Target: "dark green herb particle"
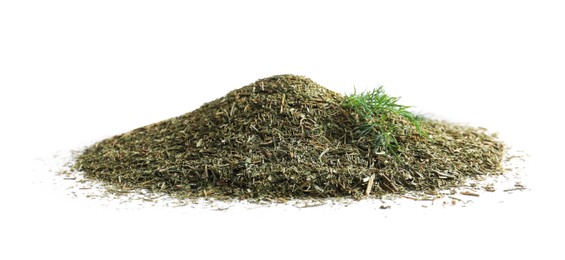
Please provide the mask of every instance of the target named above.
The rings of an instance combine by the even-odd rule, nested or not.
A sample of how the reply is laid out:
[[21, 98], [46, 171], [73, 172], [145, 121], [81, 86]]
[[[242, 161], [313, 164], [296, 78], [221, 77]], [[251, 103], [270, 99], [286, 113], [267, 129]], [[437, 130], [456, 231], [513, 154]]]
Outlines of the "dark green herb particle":
[[397, 104], [398, 99], [385, 94], [381, 87], [374, 91], [345, 97], [323, 87], [304, 77], [291, 75], [279, 75], [263, 79], [234, 91], [189, 113], [103, 140], [87, 148], [76, 160], [74, 168], [83, 172], [86, 177], [106, 182], [115, 190], [147, 189], [154, 192], [163, 192], [178, 197], [256, 198], [260, 199], [380, 196], [387, 193], [401, 193], [409, 190], [430, 191], [460, 184], [466, 177], [483, 174], [502, 173], [501, 162], [504, 150], [502, 144], [483, 130], [417, 117], [407, 111], [408, 107]]

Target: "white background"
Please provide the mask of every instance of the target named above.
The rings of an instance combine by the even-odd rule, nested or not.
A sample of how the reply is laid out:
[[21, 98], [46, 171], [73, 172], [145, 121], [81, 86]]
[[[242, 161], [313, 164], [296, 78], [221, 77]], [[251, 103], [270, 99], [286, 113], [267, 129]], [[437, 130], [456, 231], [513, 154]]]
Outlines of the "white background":
[[[199, 1], [76, 1], [8, 1], [0, 1], [0, 209], [0, 259], [56, 258], [61, 259], [230, 257], [234, 259], [341, 258], [416, 257], [424, 259], [562, 258], [563, 224], [562, 202], [563, 162], [562, 94], [557, 94], [565, 85], [565, 8], [556, 1]], [[149, 206], [131, 209], [119, 205], [105, 206], [79, 199], [70, 199], [49, 181], [53, 173], [34, 166], [33, 162], [50, 160], [55, 152], [73, 150], [110, 136], [191, 111], [205, 103], [265, 76], [290, 73], [304, 75], [340, 94], [384, 85], [389, 93], [402, 97], [402, 103], [416, 106], [417, 111], [499, 132], [505, 142], [530, 153], [528, 193], [504, 198], [505, 203], [482, 201], [472, 206], [425, 209], [393, 208], [387, 211], [372, 207], [295, 209], [283, 208], [237, 209], [220, 212], [203, 209], [174, 209], [163, 206]]]

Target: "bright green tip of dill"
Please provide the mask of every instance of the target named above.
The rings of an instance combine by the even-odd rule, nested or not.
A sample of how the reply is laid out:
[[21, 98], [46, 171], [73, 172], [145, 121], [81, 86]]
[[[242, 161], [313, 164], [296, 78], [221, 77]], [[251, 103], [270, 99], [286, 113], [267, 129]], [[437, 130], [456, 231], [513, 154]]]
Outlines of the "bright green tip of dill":
[[[398, 153], [399, 145], [397, 137], [410, 133], [410, 127], [415, 127], [419, 134], [425, 134], [420, 127], [420, 121], [422, 118], [415, 115], [408, 110], [410, 106], [401, 105], [398, 102], [400, 98], [391, 96], [386, 94], [382, 86], [372, 90], [359, 93], [355, 92], [345, 97], [343, 104], [345, 108], [353, 110], [358, 116], [361, 124], [355, 128], [355, 132], [360, 138], [367, 137], [369, 138], [374, 149], [380, 152], [384, 152], [395, 155]], [[413, 125], [410, 125], [398, 119], [404, 119]]]

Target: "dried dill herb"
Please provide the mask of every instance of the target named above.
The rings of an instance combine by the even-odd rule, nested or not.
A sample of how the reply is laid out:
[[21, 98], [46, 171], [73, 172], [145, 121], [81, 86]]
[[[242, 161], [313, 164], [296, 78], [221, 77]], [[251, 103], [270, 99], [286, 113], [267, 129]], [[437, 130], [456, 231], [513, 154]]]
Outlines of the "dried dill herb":
[[[499, 141], [482, 130], [423, 118], [416, 118], [400, 105], [389, 106], [391, 111], [382, 111], [376, 106], [364, 115], [352, 101], [352, 96], [346, 97], [325, 88], [304, 77], [292, 75], [278, 75], [259, 80], [249, 85], [233, 91], [186, 114], [127, 132], [99, 142], [87, 148], [76, 160], [74, 168], [85, 173], [86, 177], [103, 181], [119, 190], [146, 189], [179, 197], [197, 197], [202, 196], [269, 199], [278, 198], [319, 198], [344, 196], [358, 198], [366, 195], [377, 196], [388, 193], [400, 193], [410, 190], [428, 191], [460, 184], [467, 176], [502, 172], [501, 163], [504, 147]], [[375, 94], [385, 95], [380, 88]], [[358, 134], [364, 130], [371, 134]]]

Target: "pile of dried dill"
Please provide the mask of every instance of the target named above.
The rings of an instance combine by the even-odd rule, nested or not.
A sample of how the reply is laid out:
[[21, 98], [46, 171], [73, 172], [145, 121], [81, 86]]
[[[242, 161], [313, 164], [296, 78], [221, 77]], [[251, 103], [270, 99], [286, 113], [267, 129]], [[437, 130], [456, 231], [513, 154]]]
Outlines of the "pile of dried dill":
[[304, 77], [292, 75], [279, 75], [263, 79], [234, 91], [189, 113], [128, 132], [99, 142], [87, 148], [75, 161], [74, 169], [84, 172], [86, 177], [106, 182], [116, 190], [148, 189], [154, 192], [163, 192], [179, 197], [197, 197], [202, 196], [269, 199], [278, 198], [304, 198], [377, 196], [388, 193], [400, 193], [410, 190], [428, 191], [460, 184], [466, 177], [490, 173], [502, 173], [501, 162], [504, 150], [503, 144], [482, 130], [418, 117], [417, 125], [401, 115], [394, 114], [399, 110], [378, 112], [374, 115], [385, 121], [371, 121], [346, 97], [327, 89]]

